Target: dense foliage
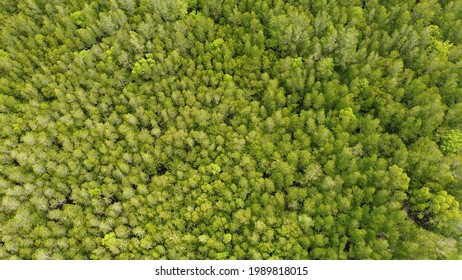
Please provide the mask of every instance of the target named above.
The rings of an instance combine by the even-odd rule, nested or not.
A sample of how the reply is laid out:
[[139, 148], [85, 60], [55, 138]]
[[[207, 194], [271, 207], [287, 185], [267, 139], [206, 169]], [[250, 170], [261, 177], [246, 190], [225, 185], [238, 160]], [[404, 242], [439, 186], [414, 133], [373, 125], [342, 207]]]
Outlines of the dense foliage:
[[461, 212], [462, 190], [462, 0], [391, 0], [387, 1], [331, 0], [101, 0], [85, 1], [25, 0], [0, 2], [0, 259], [383, 259], [425, 259], [458, 258], [462, 256]]

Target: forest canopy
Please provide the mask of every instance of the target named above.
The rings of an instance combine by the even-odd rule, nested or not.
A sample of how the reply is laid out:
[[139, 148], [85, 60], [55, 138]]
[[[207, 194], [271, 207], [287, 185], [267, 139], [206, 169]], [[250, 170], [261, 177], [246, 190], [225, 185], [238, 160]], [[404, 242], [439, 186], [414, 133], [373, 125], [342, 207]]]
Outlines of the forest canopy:
[[462, 259], [462, 1], [458, 0], [391, 0], [387, 1], [331, 0], [102, 0], [84, 1], [24, 0], [0, 1], [0, 259]]

